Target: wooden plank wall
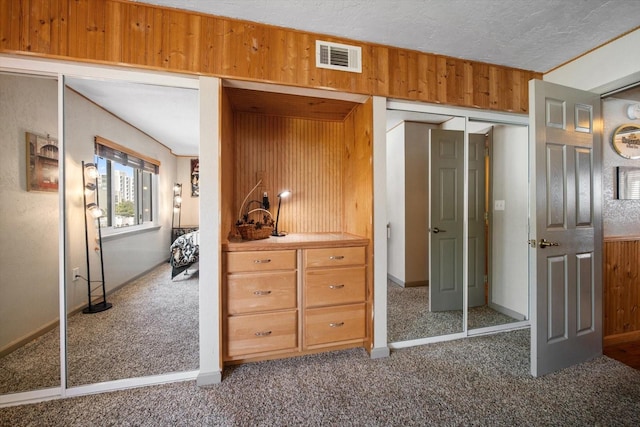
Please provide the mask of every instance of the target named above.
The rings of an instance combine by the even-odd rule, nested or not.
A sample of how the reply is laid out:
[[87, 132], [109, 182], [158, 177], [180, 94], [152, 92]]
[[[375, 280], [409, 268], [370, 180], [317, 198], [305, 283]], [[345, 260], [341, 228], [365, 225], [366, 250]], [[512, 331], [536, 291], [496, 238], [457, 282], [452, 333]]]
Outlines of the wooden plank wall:
[[[541, 74], [528, 71], [385, 46], [307, 33], [271, 26], [119, 0], [0, 0], [0, 53], [27, 53], [31, 55], [138, 67], [188, 73], [194, 73], [304, 87], [332, 88], [347, 92], [492, 110], [526, 113], [528, 109], [528, 81], [533, 78], [541, 79]], [[315, 42], [317, 38], [329, 41], [363, 46], [363, 70], [361, 74], [315, 68]]]
[[640, 339], [640, 239], [618, 240], [604, 240], [604, 305], [603, 309], [604, 315], [604, 332], [605, 342], [614, 342], [618, 339], [624, 342], [625, 336], [630, 339]]
[[366, 322], [368, 342], [364, 345], [368, 349], [372, 348], [373, 326], [373, 301], [374, 297], [373, 274], [374, 255], [373, 246], [373, 149], [373, 100], [371, 97], [366, 103], [357, 106], [345, 120], [343, 150], [344, 154], [343, 177], [342, 185], [344, 189], [343, 198], [344, 210], [343, 231], [366, 237], [371, 241], [367, 248], [367, 265], [366, 270], [367, 296], [367, 315]]
[[[238, 207], [234, 207], [233, 194], [234, 196], [235, 156], [234, 115], [227, 92], [223, 89], [221, 92], [221, 104], [219, 115], [221, 125], [220, 150], [220, 194], [224, 196], [221, 199], [221, 239], [225, 240], [231, 231], [236, 219], [237, 211]], [[217, 213], [212, 213], [211, 217], [200, 220], [213, 220]]]
[[[234, 113], [235, 153], [235, 191], [234, 204], [237, 217], [240, 206], [247, 193], [262, 179], [260, 187], [251, 195], [250, 199], [262, 201], [262, 192], [268, 192], [273, 216], [277, 214], [277, 194], [286, 189], [292, 192], [290, 197], [283, 199], [278, 230], [290, 232], [332, 232], [344, 230], [343, 217], [343, 181], [344, 125], [342, 121], [328, 121], [240, 112]], [[260, 206], [252, 203], [253, 208]]]

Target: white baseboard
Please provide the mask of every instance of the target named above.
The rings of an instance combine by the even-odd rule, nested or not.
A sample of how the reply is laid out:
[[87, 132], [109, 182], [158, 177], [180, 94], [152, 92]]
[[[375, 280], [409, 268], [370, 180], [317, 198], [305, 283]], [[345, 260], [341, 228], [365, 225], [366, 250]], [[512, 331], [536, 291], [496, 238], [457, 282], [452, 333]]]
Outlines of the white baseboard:
[[202, 373], [198, 374], [197, 379], [196, 377], [196, 382], [199, 387], [204, 387], [213, 385], [220, 384], [222, 380], [222, 371], [217, 371], [216, 372]]

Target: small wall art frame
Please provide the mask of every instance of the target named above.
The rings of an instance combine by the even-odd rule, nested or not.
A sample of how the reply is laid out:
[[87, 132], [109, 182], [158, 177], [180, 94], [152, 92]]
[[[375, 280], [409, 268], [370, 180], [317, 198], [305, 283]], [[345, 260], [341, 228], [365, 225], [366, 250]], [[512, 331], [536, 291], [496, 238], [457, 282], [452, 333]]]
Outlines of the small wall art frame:
[[199, 197], [199, 158], [191, 159], [191, 197]]
[[58, 143], [57, 139], [52, 138], [48, 135], [44, 136], [29, 132], [26, 132], [27, 178], [27, 191], [57, 192], [59, 182]]
[[618, 127], [613, 134], [612, 144], [615, 151], [621, 156], [628, 159], [640, 159], [640, 126], [635, 124], [625, 124]]

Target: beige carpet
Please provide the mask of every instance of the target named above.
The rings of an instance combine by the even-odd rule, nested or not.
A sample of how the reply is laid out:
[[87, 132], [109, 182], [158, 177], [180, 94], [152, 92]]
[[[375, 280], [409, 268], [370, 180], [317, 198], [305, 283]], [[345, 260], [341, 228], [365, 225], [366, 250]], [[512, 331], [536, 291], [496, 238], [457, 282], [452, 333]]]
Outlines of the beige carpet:
[[[397, 342], [414, 339], [437, 336], [455, 333], [463, 332], [463, 315], [461, 311], [429, 312], [429, 286], [409, 287], [405, 288], [389, 280], [387, 286], [388, 305], [387, 333], [389, 342]], [[499, 325], [515, 322], [518, 320], [498, 312], [486, 306], [469, 308], [468, 314], [469, 329]]]
[[[108, 296], [108, 300], [114, 307], [104, 312], [93, 314], [78, 313], [70, 317], [68, 323], [67, 355], [68, 365], [68, 385], [72, 386], [126, 378], [199, 369], [198, 292], [198, 270], [190, 270], [193, 274], [188, 276], [181, 274], [171, 281], [169, 264], [163, 264]], [[15, 392], [60, 386], [59, 355], [59, 329], [56, 328], [8, 355], [0, 359], [0, 393]]]
[[640, 372], [604, 356], [537, 380], [529, 375], [529, 330], [522, 330], [501, 334], [440, 343], [394, 351], [389, 358], [373, 360], [362, 350], [358, 349], [242, 365], [226, 369], [221, 384], [200, 389], [191, 381], [0, 409], [0, 426], [331, 426], [640, 426]]

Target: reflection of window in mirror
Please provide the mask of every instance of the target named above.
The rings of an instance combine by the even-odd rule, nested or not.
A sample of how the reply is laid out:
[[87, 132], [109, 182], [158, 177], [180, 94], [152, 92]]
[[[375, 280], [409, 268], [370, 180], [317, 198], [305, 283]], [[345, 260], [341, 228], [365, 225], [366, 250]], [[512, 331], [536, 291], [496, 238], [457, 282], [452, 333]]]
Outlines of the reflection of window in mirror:
[[617, 187], [617, 199], [631, 199], [636, 200], [640, 199], [640, 167], [616, 167]]

